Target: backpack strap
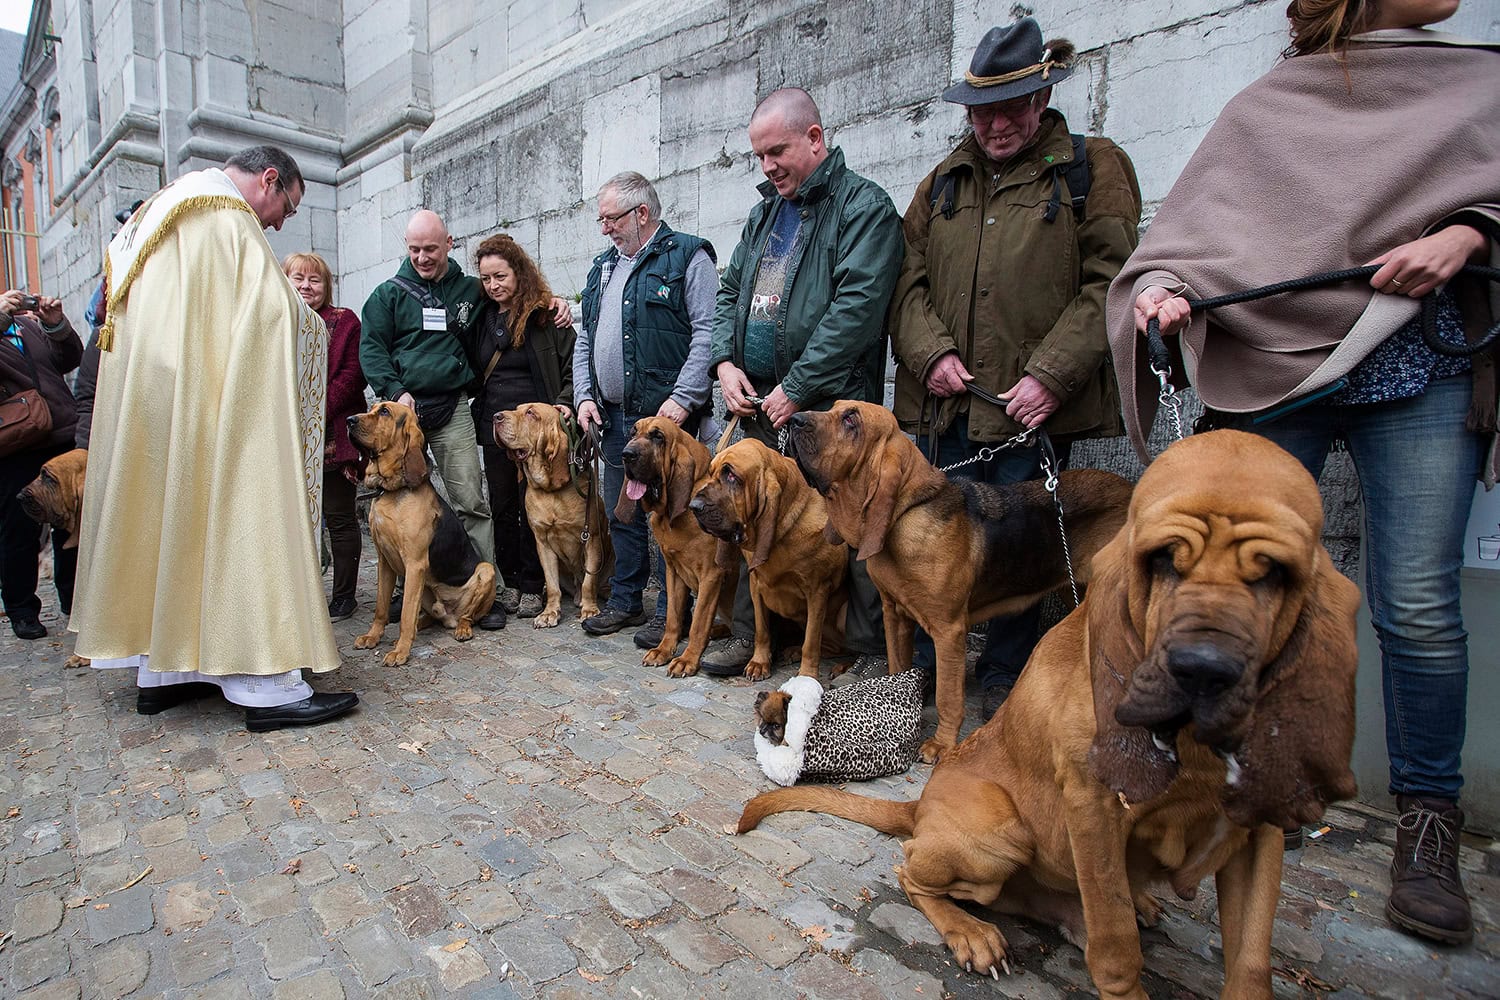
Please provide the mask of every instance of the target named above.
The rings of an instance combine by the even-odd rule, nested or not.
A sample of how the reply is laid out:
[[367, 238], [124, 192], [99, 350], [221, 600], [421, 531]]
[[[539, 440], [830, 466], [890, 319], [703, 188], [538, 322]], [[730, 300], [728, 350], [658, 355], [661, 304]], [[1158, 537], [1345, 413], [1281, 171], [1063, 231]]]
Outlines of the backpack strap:
[[425, 308], [446, 310], [445, 304], [427, 287], [420, 285], [401, 275], [396, 275], [387, 280], [415, 299]]
[[1071, 161], [1053, 166], [1053, 186], [1051, 195], [1044, 214], [1044, 221], [1054, 222], [1060, 208], [1062, 183], [1067, 183], [1071, 207], [1076, 220], [1081, 221], [1085, 218], [1085, 203], [1091, 184], [1091, 175], [1086, 153], [1085, 136], [1078, 134], [1070, 134], [1073, 153]]
[[954, 194], [956, 183], [952, 172], [944, 172], [935, 178], [930, 197], [930, 210], [936, 210], [941, 200], [941, 211], [945, 219], [952, 219], [954, 212]]

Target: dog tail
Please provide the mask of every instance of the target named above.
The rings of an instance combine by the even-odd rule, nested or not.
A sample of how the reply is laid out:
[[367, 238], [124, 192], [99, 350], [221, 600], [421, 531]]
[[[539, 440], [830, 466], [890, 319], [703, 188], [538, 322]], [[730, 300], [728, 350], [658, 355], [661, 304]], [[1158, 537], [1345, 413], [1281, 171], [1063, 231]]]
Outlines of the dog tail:
[[904, 802], [876, 799], [826, 787], [791, 787], [768, 792], [757, 796], [746, 804], [735, 831], [739, 835], [753, 829], [767, 816], [788, 811], [807, 811], [832, 815], [868, 826], [892, 836], [911, 836], [914, 830], [916, 801]]

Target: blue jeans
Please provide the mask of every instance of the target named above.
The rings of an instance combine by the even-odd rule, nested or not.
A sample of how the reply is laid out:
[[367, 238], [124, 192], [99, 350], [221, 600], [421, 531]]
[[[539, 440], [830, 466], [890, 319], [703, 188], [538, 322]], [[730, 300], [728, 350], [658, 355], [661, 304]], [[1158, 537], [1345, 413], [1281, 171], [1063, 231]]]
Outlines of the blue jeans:
[[[652, 563], [648, 516], [640, 510], [630, 523], [619, 522], [613, 514], [624, 480], [622, 453], [632, 434], [639, 415], [626, 415], [620, 406], [601, 402], [600, 408], [608, 424], [602, 439], [602, 500], [609, 515], [609, 529], [615, 556], [614, 571], [610, 581], [610, 596], [605, 607], [633, 614], [642, 610], [642, 593], [651, 575]], [[666, 589], [663, 585], [657, 601], [657, 614], [666, 615]], [[660, 579], [665, 580], [664, 563], [659, 553], [654, 557]]]
[[1468, 660], [1467, 640], [1460, 609], [1460, 578], [1465, 530], [1483, 451], [1482, 439], [1464, 428], [1472, 381], [1467, 374], [1433, 382], [1423, 395], [1405, 400], [1363, 405], [1311, 405], [1253, 430], [1289, 450], [1317, 478], [1333, 441], [1346, 440], [1363, 495], [1365, 514], [1366, 596], [1381, 652], [1391, 793], [1457, 800], [1461, 785], [1460, 758], [1465, 737]]
[[[980, 690], [1013, 686], [1039, 639], [1040, 607], [1036, 606], [1015, 615], [994, 618], [988, 623], [985, 644], [975, 666], [975, 681]], [[955, 470], [951, 475], [991, 485], [1006, 485], [1042, 477], [1040, 447], [1006, 449], [993, 458]], [[989, 443], [971, 441], [968, 436], [968, 413], [960, 413], [951, 426], [937, 436], [937, 465], [941, 467], [974, 457]], [[929, 670], [935, 667], [935, 654], [931, 637], [919, 627], [914, 638], [914, 664]], [[1054, 441], [1054, 450], [1062, 467], [1066, 466], [1072, 444]], [[930, 450], [929, 436], [918, 436], [917, 443], [925, 456]]]

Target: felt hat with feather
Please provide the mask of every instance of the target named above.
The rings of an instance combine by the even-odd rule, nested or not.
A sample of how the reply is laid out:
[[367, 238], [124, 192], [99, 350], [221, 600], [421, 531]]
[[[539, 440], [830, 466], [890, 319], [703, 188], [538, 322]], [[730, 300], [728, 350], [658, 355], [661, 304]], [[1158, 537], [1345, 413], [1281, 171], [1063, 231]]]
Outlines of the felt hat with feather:
[[1035, 18], [1025, 17], [1008, 27], [992, 27], [980, 41], [964, 78], [947, 89], [942, 96], [945, 101], [970, 106], [990, 104], [1028, 95], [1068, 78], [1073, 72], [1074, 45], [1065, 39], [1056, 39], [1045, 43]]

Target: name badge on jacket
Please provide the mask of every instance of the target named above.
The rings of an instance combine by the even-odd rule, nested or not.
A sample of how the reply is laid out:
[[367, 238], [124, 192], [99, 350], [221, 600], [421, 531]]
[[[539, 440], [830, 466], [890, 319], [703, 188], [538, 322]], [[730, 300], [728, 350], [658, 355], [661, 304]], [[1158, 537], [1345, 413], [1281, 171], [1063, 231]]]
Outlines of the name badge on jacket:
[[445, 309], [423, 308], [423, 331], [444, 331], [448, 328]]

